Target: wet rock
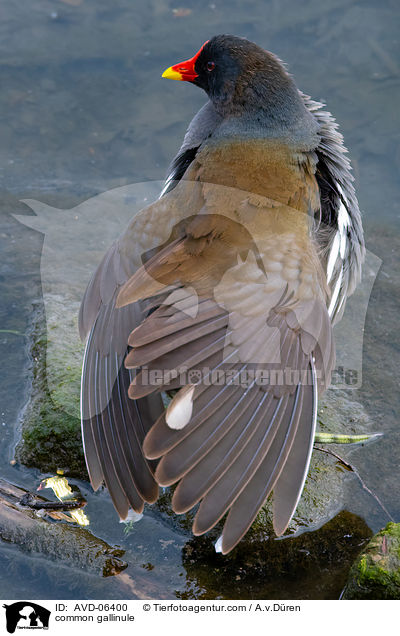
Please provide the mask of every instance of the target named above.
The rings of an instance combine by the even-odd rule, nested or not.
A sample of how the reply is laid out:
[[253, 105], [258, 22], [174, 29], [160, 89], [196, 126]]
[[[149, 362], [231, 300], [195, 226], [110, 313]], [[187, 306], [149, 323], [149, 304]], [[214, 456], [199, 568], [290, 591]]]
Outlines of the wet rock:
[[400, 523], [389, 523], [385, 528], [372, 537], [352, 567], [349, 576], [342, 598], [347, 599], [400, 599]]
[[[33, 325], [30, 333], [31, 343], [30, 351], [32, 364], [32, 382], [30, 399], [22, 414], [22, 428], [21, 437], [15, 451], [15, 459], [26, 466], [39, 468], [43, 472], [55, 473], [60, 470], [76, 477], [87, 479], [80, 428], [80, 421], [76, 415], [76, 392], [79, 388], [80, 376], [80, 366], [79, 353], [82, 353], [79, 341], [74, 342], [75, 347], [70, 349], [70, 356], [66, 355], [63, 364], [65, 375], [60, 381], [58, 394], [54, 396], [49, 389], [47, 373], [46, 356], [47, 347], [46, 320], [41, 302], [36, 308], [33, 318]], [[57, 313], [53, 312], [53, 319], [57, 319]], [[68, 320], [64, 317], [63, 322], [68, 324]]]
[[[43, 554], [52, 560], [107, 577], [122, 572], [128, 565], [121, 558], [126, 551], [116, 547], [112, 547], [104, 541], [96, 537], [86, 529], [73, 525], [62, 523], [55, 523], [43, 517], [36, 511], [20, 503], [28, 493], [24, 490], [0, 478], [0, 538], [4, 541], [18, 545], [25, 552]], [[36, 496], [35, 499], [48, 503], [44, 498]]]

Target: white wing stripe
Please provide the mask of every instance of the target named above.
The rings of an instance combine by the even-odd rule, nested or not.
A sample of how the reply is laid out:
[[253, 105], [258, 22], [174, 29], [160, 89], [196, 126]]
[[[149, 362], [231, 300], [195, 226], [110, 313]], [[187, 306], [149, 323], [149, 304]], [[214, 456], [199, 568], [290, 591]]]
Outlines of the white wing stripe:
[[334, 291], [329, 305], [328, 312], [329, 316], [332, 316], [338, 297], [342, 281], [343, 275], [343, 267], [342, 267], [337, 281], [335, 285]]
[[327, 267], [327, 283], [329, 283], [332, 277], [332, 276], [336, 262], [339, 256], [340, 242], [340, 232], [337, 232], [334, 237], [330, 251]]

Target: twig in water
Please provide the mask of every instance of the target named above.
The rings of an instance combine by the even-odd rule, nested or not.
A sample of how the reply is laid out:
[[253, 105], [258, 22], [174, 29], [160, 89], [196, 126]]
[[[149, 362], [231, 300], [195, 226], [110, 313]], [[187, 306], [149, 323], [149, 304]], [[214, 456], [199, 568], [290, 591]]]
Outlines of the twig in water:
[[367, 486], [356, 468], [352, 464], [345, 460], [333, 451], [325, 449], [315, 446], [315, 449], [325, 453], [334, 456], [338, 460], [348, 469], [354, 473], [360, 482], [364, 490], [365, 490], [375, 499], [378, 504], [388, 517], [390, 521], [394, 522], [394, 519], [382, 503], [376, 494], [370, 490]]

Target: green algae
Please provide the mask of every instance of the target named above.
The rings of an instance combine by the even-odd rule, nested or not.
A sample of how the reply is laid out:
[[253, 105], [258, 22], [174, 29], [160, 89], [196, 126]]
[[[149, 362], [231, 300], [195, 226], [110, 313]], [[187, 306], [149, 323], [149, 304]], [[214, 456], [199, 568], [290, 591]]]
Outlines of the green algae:
[[400, 599], [400, 524], [391, 522], [381, 531], [374, 535], [352, 567], [349, 575], [349, 579], [344, 591], [342, 598], [347, 599]]
[[376, 438], [382, 434], [378, 433], [370, 435], [366, 434], [362, 435], [350, 435], [316, 432], [314, 439], [314, 443], [331, 444], [356, 444], [366, 442]]
[[43, 472], [56, 472], [60, 470], [72, 476], [87, 479], [87, 475], [82, 446], [80, 420], [72, 414], [68, 407], [68, 402], [76, 398], [72, 387], [79, 386], [79, 378], [80, 370], [65, 364], [65, 376], [61, 387], [64, 398], [65, 409], [61, 407], [62, 402], [57, 404], [50, 392], [47, 379], [46, 352], [47, 348], [46, 323], [42, 306], [38, 306], [35, 311], [31, 333], [31, 345], [30, 352], [33, 369], [31, 395], [29, 402], [24, 411], [21, 438], [16, 448], [15, 454], [16, 460], [29, 467], [39, 468]]

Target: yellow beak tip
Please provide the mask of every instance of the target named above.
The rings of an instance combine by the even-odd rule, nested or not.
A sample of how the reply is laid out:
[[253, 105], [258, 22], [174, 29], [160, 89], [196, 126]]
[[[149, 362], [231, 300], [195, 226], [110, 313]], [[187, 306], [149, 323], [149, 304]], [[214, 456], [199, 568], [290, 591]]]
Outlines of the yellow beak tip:
[[172, 67], [169, 67], [163, 72], [162, 77], [163, 78], [171, 79], [176, 80], [182, 80], [182, 75], [176, 71], [173, 70]]

